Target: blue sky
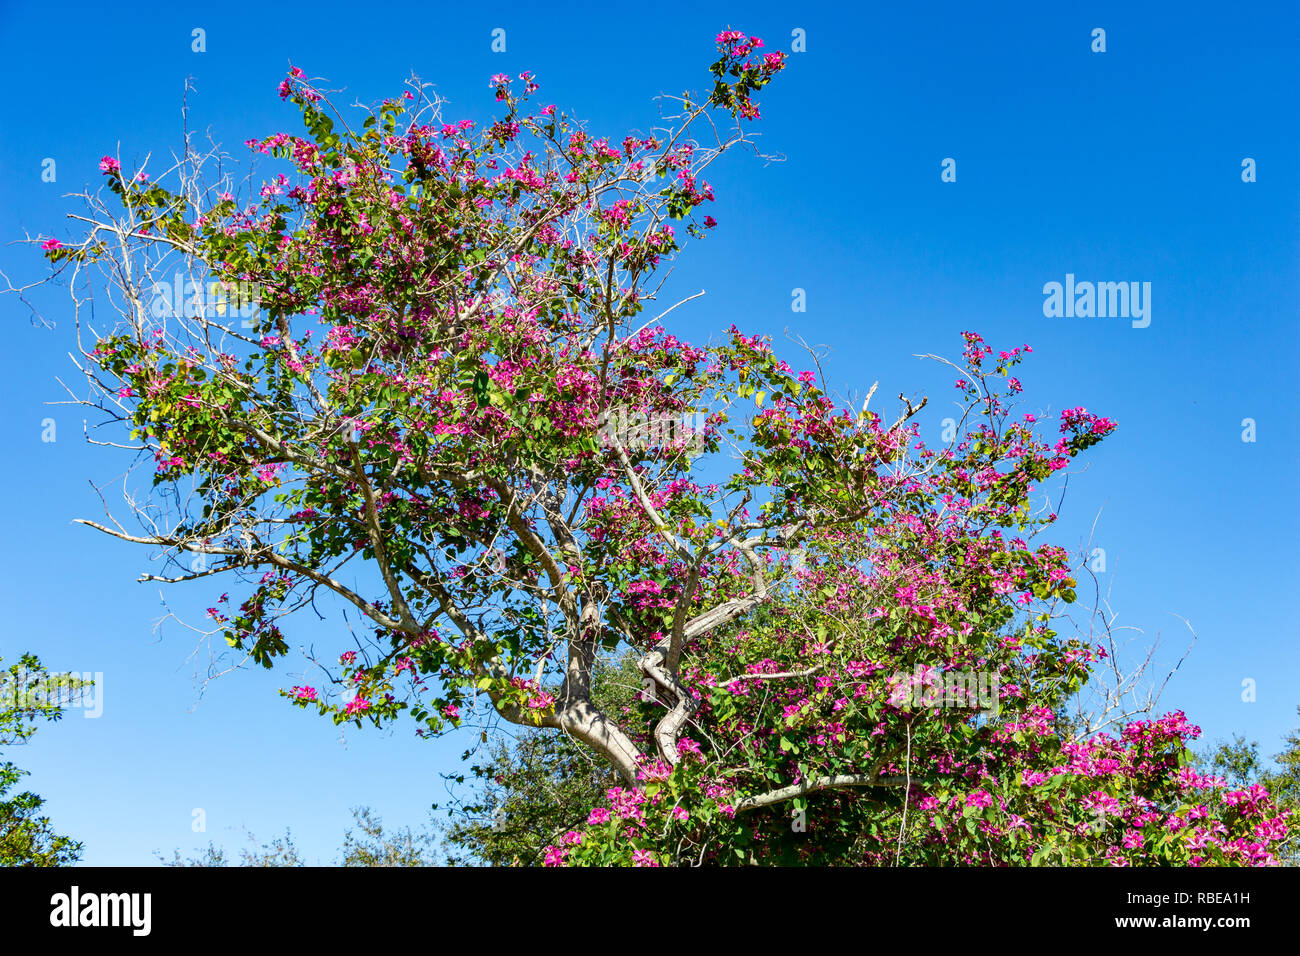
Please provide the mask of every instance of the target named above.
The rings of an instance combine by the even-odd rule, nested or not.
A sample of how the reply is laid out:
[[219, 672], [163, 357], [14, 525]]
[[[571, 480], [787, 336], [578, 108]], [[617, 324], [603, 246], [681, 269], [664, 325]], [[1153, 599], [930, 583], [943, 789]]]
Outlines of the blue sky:
[[[689, 249], [671, 280], [683, 296], [705, 288], [709, 294], [672, 314], [670, 327], [702, 341], [731, 325], [771, 334], [798, 366], [786, 329], [831, 349], [825, 368], [841, 389], [931, 395], [922, 435], [936, 442], [953, 375], [915, 353], [958, 354], [960, 330], [978, 329], [995, 348], [1030, 343], [1025, 411], [1084, 405], [1121, 423], [1072, 481], [1054, 541], [1078, 549], [1095, 521], [1114, 612], [1180, 650], [1188, 618], [1201, 639], [1164, 696], [1215, 739], [1243, 732], [1271, 754], [1300, 719], [1300, 653], [1297, 649], [1297, 423], [1294, 394], [1300, 342], [1300, 132], [1296, 120], [1300, 14], [1292, 2], [1217, 9], [1195, 4], [894, 4], [880, 11], [810, 3], [697, 3], [569, 4], [386, 8], [322, 2], [281, 14], [267, 4], [136, 4], [129, 16], [110, 4], [0, 2], [0, 159], [0, 267], [17, 282], [39, 278], [44, 265], [31, 248], [10, 244], [26, 232], [67, 238], [65, 194], [98, 181], [98, 157], [120, 151], [125, 165], [179, 146], [183, 79], [194, 76], [190, 121], [230, 147], [294, 124], [274, 90], [290, 61], [366, 102], [397, 92], [411, 69], [438, 85], [452, 117], [488, 115], [490, 74], [534, 70], [548, 102], [558, 102], [611, 136], [652, 125], [656, 92], [706, 87], [714, 34], [732, 24], [789, 51], [793, 30], [806, 31], [806, 49], [763, 95], [762, 145], [786, 157], [772, 166], [739, 154], [710, 171], [720, 229]], [[134, 584], [146, 555], [70, 522], [99, 511], [88, 479], [111, 479], [115, 463], [81, 441], [81, 414], [63, 405], [56, 377], [73, 380], [64, 292], [46, 289], [37, 299], [57, 326], [37, 328], [14, 297], [0, 297], [10, 457], [3, 474], [2, 657], [35, 650], [54, 669], [103, 673], [104, 715], [89, 721], [76, 712], [9, 756], [26, 767], [60, 829], [86, 841], [86, 864], [151, 864], [154, 852], [242, 841], [241, 826], [267, 840], [289, 826], [309, 859], [333, 860], [352, 805], [370, 804], [390, 824], [421, 824], [468, 739], [418, 742], [407, 731], [341, 731], [276, 696], [303, 669], [225, 675], [198, 696], [190, 632], [172, 624], [153, 631], [163, 611], [157, 585]], [[1151, 282], [1151, 326], [1139, 330], [1122, 318], [1045, 318], [1042, 285], [1070, 274], [1081, 280]], [[167, 595], [173, 610], [198, 621], [212, 594], [200, 584]], [[289, 643], [336, 644], [343, 622], [302, 622]], [[940, 162], [956, 159], [957, 182], [940, 182]], [[491, 31], [506, 29], [506, 53], [491, 52]], [[191, 52], [193, 28], [206, 29], [206, 53]], [[44, 418], [57, 420], [57, 442], [41, 442]], [[806, 290], [807, 312], [790, 311], [794, 288]], [[1242, 182], [1243, 158], [1257, 161], [1257, 182]], [[44, 159], [56, 159], [57, 182], [41, 182]], [[1257, 441], [1242, 442], [1242, 419], [1256, 421]], [[1090, 51], [1096, 27], [1106, 29], [1106, 52]], [[191, 831], [194, 809], [206, 810], [206, 833]], [[1256, 680], [1256, 701], [1242, 702], [1244, 679]]]

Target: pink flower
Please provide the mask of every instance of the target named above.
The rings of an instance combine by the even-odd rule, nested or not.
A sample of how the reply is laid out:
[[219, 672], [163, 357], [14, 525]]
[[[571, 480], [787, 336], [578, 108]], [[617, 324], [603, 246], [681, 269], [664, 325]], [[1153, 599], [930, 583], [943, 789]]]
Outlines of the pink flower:
[[99, 169], [104, 172], [120, 172], [120, 164], [118, 160], [106, 155], [99, 162]]
[[45, 251], [52, 251], [61, 248], [61, 242], [54, 238], [49, 238], [41, 245], [41, 249]]
[[703, 757], [699, 744], [690, 738], [682, 737], [678, 742], [678, 752], [684, 754], [692, 754], [698, 759], [702, 761]]
[[601, 825], [608, 822], [610, 818], [610, 813], [608, 808], [594, 808], [588, 816], [587, 824], [592, 826]]
[[362, 713], [370, 709], [371, 705], [367, 699], [357, 696], [346, 706], [344, 713], [349, 715]]
[[561, 848], [550, 846], [546, 849], [543, 865], [549, 867], [558, 867], [564, 864], [567, 851]]
[[654, 858], [650, 851], [644, 850], [635, 850], [633, 853], [633, 862], [634, 866], [656, 867], [660, 865]]

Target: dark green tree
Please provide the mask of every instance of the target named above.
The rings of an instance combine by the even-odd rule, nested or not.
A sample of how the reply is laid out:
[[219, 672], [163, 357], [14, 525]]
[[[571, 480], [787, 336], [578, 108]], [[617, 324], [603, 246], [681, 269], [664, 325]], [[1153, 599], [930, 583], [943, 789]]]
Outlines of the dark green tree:
[[1221, 742], [1216, 750], [1208, 755], [1204, 763], [1213, 774], [1223, 777], [1235, 787], [1244, 787], [1260, 781], [1261, 765], [1257, 742], [1253, 741], [1248, 742], [1243, 736], [1238, 735], [1229, 743]]
[[[381, 866], [412, 867], [437, 865], [434, 835], [428, 829], [415, 830], [405, 827], [392, 831], [386, 831], [380, 818], [368, 807], [356, 807], [351, 810], [356, 828], [345, 831], [340, 864], [346, 867], [364, 867]], [[300, 867], [308, 865], [295, 843], [290, 830], [286, 828], [285, 834], [257, 847], [257, 838], [245, 829], [246, 838], [254, 847], [240, 849], [238, 865], [242, 867]], [[230, 867], [230, 857], [225, 849], [210, 842], [197, 856], [182, 857], [178, 849], [169, 860], [156, 853], [163, 866], [182, 867]]]
[[[1202, 755], [1199, 762], [1208, 772], [1225, 777], [1233, 787], [1243, 788], [1258, 784], [1267, 789], [1279, 807], [1291, 813], [1290, 834], [1281, 848], [1280, 855], [1289, 866], [1300, 865], [1300, 728], [1283, 737], [1285, 748], [1273, 757], [1277, 765], [1277, 770], [1266, 769], [1260, 756], [1258, 741], [1249, 741], [1237, 734], [1231, 742], [1221, 742], [1214, 751]], [[1300, 717], [1300, 706], [1296, 711]]]
[[[1276, 789], [1277, 796], [1291, 806], [1300, 806], [1300, 728], [1284, 736], [1285, 749], [1274, 758], [1279, 766], [1277, 771], [1269, 771], [1264, 774], [1271, 792]], [[1297, 707], [1297, 715], [1300, 716], [1300, 707]]]
[[[583, 823], [592, 806], [600, 802], [605, 790], [620, 783], [611, 766], [575, 737], [525, 729], [517, 734], [495, 736], [484, 745], [484, 757], [471, 766], [473, 795], [449, 808], [453, 821], [445, 828], [444, 845], [450, 863], [457, 865], [540, 865], [546, 847], [561, 833]], [[620, 716], [633, 706], [642, 680], [634, 654], [618, 659], [599, 659], [593, 673], [592, 701], [603, 712]]]
[[412, 830], [409, 826], [392, 831], [385, 831], [381, 819], [365, 806], [352, 810], [357, 829], [346, 832], [342, 849], [342, 865], [346, 867], [416, 867], [438, 865], [435, 836], [428, 829]]
[[[1278, 769], [1261, 772], [1259, 782], [1271, 793], [1278, 805], [1292, 811], [1290, 834], [1280, 851], [1289, 865], [1300, 865], [1300, 728], [1284, 736], [1284, 749], [1274, 757]], [[1300, 717], [1300, 706], [1296, 714]]]
[[[79, 860], [82, 849], [81, 843], [54, 831], [49, 817], [41, 813], [45, 800], [32, 791], [13, 792], [17, 784], [28, 772], [9, 761], [0, 761], [0, 866], [67, 866]], [[0, 751], [29, 740], [42, 720], [53, 721], [61, 718], [64, 705], [72, 702], [88, 682], [63, 674], [52, 674], [43, 668], [36, 656], [25, 653], [18, 662], [0, 673]]]

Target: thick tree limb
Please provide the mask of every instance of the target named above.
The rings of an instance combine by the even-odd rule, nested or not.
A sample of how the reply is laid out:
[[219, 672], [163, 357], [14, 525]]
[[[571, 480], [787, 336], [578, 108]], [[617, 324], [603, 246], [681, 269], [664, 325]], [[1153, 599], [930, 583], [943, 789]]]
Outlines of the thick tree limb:
[[740, 812], [780, 803], [811, 793], [829, 789], [889, 787], [905, 786], [909, 778], [896, 776], [883, 777], [873, 774], [838, 774], [813, 779], [802, 783], [773, 790], [754, 796], [744, 798], [736, 804], [736, 811]]

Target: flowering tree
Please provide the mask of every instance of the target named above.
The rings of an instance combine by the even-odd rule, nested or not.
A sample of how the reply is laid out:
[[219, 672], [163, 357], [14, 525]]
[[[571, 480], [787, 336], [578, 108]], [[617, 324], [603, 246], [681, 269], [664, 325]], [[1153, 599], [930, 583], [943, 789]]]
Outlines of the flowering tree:
[[[814, 371], [796, 372], [762, 339], [733, 328], [707, 347], [679, 341], [662, 323], [663, 265], [713, 227], [706, 167], [750, 138], [756, 94], [784, 65], [754, 37], [723, 31], [708, 95], [677, 97], [664, 127], [615, 139], [595, 135], [552, 105], [534, 109], [532, 75], [492, 78], [501, 113], [488, 125], [443, 120], [439, 101], [420, 82], [352, 122], [297, 68], [279, 89], [301, 112], [306, 135], [279, 133], [247, 144], [285, 165], [242, 205], [227, 181], [204, 185], [210, 162], [186, 149], [172, 190], [106, 156], [100, 164], [118, 209], [93, 196], [84, 234], [42, 244], [58, 271], [103, 270], [119, 322], [82, 347], [91, 403], [124, 429], [166, 493], [146, 503], [130, 496], [134, 528], [113, 518], [85, 524], [159, 551], [173, 568], [142, 579], [173, 582], [226, 575], [250, 589], [238, 604], [223, 595], [209, 612], [230, 647], [268, 668], [287, 652], [284, 616], [331, 599], [365, 616], [370, 635], [285, 696], [336, 721], [383, 723], [407, 716], [427, 735], [478, 715], [566, 734], [606, 760], [623, 782], [548, 851], [547, 862], [1267, 862], [1284, 828], [1265, 792], [1227, 792], [1183, 766], [1194, 730], [1178, 714], [1075, 740], [1063, 732], [1055, 711], [1085, 680], [1095, 650], [1050, 629], [1056, 607], [1075, 598], [1065, 551], [1026, 540], [1054, 518], [1030, 512], [1032, 489], [1115, 428], [1082, 408], [1067, 409], [1046, 438], [1036, 417], [1012, 412], [1026, 347], [997, 353], [967, 332], [960, 381], [963, 438], [944, 449], [923, 447], [907, 399], [894, 420], [834, 401]], [[632, 649], [644, 685], [615, 711], [593, 703], [592, 674], [602, 654]]]

